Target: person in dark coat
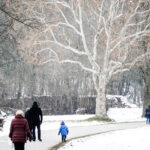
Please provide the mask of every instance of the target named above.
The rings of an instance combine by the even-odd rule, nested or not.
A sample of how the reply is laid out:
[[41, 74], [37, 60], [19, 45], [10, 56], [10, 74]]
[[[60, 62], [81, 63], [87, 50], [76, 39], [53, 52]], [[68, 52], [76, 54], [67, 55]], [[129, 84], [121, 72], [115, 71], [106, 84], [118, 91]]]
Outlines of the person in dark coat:
[[28, 136], [30, 141], [32, 140], [32, 138], [28, 123], [26, 119], [24, 118], [24, 114], [22, 110], [18, 110], [16, 113], [16, 115], [14, 119], [12, 120], [10, 128], [9, 136], [14, 144], [14, 146], [15, 150], [24, 150], [24, 146], [26, 142], [26, 135]]
[[146, 123], [150, 124], [150, 104], [146, 109], [145, 111]]
[[43, 118], [42, 111], [40, 107], [38, 106], [37, 102], [33, 102], [33, 104], [30, 110], [31, 123], [32, 127], [32, 131], [33, 141], [36, 141], [36, 137], [35, 130], [37, 126], [38, 134], [38, 140], [41, 141], [42, 141], [41, 136], [41, 126]]
[[62, 142], [66, 142], [66, 138], [69, 132], [68, 127], [66, 126], [64, 121], [62, 121], [61, 124], [58, 134], [59, 136], [61, 133], [62, 138]]
[[32, 123], [30, 113], [30, 108], [27, 108], [25, 114], [25, 118], [27, 119], [29, 126], [31, 133], [32, 131]]

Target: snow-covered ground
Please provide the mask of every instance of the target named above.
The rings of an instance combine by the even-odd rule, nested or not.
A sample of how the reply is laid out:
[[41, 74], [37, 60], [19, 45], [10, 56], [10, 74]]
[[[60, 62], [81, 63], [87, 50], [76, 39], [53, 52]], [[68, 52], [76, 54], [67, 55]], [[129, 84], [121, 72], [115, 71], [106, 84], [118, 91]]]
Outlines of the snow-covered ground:
[[[73, 140], [68, 143], [63, 147], [58, 150], [101, 150], [143, 150], [149, 150], [149, 146], [150, 124], [145, 127], [133, 129], [129, 129], [120, 131], [109, 132], [94, 136]], [[63, 119], [69, 128], [75, 126], [90, 126], [95, 125], [104, 124], [107, 122], [103, 122], [91, 121], [93, 122], [84, 121], [82, 121], [91, 117], [94, 117], [94, 115], [63, 115], [57, 116], [59, 115], [55, 116], [44, 116], [43, 118], [43, 122], [41, 128], [41, 130], [47, 130], [45, 131], [57, 129], [58, 130], [60, 126], [60, 123]], [[130, 108], [110, 108], [108, 112], [108, 114], [109, 118], [110, 118], [116, 122], [123, 122], [142, 121], [146, 121], [145, 118], [142, 118], [142, 108], [137, 108], [137, 106], [133, 104], [129, 103], [126, 97], [111, 95], [107, 95], [107, 98], [110, 99], [118, 97], [120, 98], [122, 103], [129, 107]], [[5, 118], [5, 122], [3, 127], [0, 131], [0, 137], [4, 136], [8, 136], [11, 120], [15, 117], [13, 116], [7, 116], [9, 117]]]
[[[50, 129], [54, 129], [59, 128], [60, 124], [60, 123], [63, 119], [67, 125], [68, 126], [70, 127], [75, 126], [89, 126], [93, 125], [104, 124], [104, 122], [100, 122], [94, 121], [90, 122], [86, 121], [80, 121], [92, 117], [94, 117], [94, 115], [67, 115], [63, 116], [44, 116], [44, 122], [42, 126], [42, 129], [45, 130]], [[123, 122], [140, 121], [145, 121], [145, 118], [142, 118], [142, 109], [140, 108], [112, 108], [108, 110], [108, 117], [117, 122]]]
[[[82, 150], [84, 149], [89, 150], [93, 149], [94, 150], [100, 150], [98, 149], [105, 150], [142, 150], [140, 149], [149, 150], [150, 143], [149, 142], [150, 129], [150, 125], [147, 125], [147, 127], [138, 128], [134, 129], [130, 129], [121, 131], [111, 132], [95, 136], [74, 140], [68, 143], [63, 147], [58, 150]], [[48, 130], [59, 129], [61, 120], [64, 120], [66, 124], [69, 128], [73, 126], [89, 126], [101, 124], [103, 124], [106, 122], [100, 122], [94, 121], [90, 122], [86, 121], [80, 121], [92, 117], [94, 117], [94, 115], [65, 115], [61, 116], [44, 116], [43, 120], [42, 129], [43, 130]], [[142, 118], [142, 109], [140, 108], [110, 108], [108, 112], [108, 116], [112, 119], [117, 122], [122, 122], [141, 121], [145, 121], [145, 118]], [[15, 116], [9, 116], [5, 119], [5, 123], [4, 126], [2, 130], [0, 130], [0, 137], [6, 135], [8, 135], [11, 121], [14, 117]]]
[[[63, 147], [58, 150], [92, 150], [90, 149], [97, 150], [142, 150], [149, 150], [150, 143], [149, 142], [150, 129], [150, 125], [147, 125], [147, 127], [138, 128], [134, 129], [131, 129], [120, 131], [111, 132], [90, 137], [77, 139], [72, 141], [68, 143]], [[141, 121], [146, 121], [144, 120], [146, 119], [141, 117], [142, 113], [142, 109], [138, 108], [113, 108], [108, 111], [108, 115], [109, 117], [117, 122], [122, 122]]]
[[58, 150], [149, 150], [150, 148], [150, 143], [149, 139], [150, 133], [150, 125], [149, 125], [146, 127], [139, 128], [133, 129], [129, 129], [121, 131], [117, 131], [103, 134], [98, 135], [85, 138], [77, 139], [72, 141], [68, 143], [63, 147]]
[[108, 114], [109, 118], [110, 118], [116, 121], [117, 122], [123, 122], [138, 121], [143, 121], [146, 119], [141, 117], [142, 115], [142, 108], [111, 108], [110, 110], [109, 108]]
[[[48, 130], [59, 129], [61, 120], [64, 120], [68, 127], [77, 126], [88, 126], [102, 124], [106, 123], [104, 122], [100, 122], [94, 121], [90, 122], [86, 121], [80, 121], [92, 117], [94, 117], [94, 115], [62, 115], [58, 116], [44, 116], [43, 121], [43, 123], [41, 127], [42, 130]], [[142, 109], [140, 108], [113, 108], [108, 110], [108, 116], [112, 119], [117, 122], [123, 122], [136, 121], [140, 121], [144, 120], [145, 122], [145, 118], [141, 118], [142, 113]], [[5, 120], [4, 126], [3, 128], [0, 132], [0, 136], [8, 135], [9, 131], [9, 129], [11, 121], [14, 117], [15, 116], [8, 116]]]

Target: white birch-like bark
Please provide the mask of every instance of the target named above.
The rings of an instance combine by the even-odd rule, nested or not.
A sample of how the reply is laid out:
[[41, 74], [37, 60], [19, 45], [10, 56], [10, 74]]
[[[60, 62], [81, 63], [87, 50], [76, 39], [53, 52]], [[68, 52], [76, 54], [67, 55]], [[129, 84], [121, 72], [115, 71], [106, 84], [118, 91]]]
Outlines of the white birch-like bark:
[[96, 109], [95, 107], [96, 116], [102, 118], [107, 118], [106, 105], [106, 83], [105, 79], [106, 81], [105, 77], [106, 79], [105, 75], [100, 75], [98, 79], [99, 80], [98, 84], [98, 88], [96, 88], [97, 93], [96, 102]]

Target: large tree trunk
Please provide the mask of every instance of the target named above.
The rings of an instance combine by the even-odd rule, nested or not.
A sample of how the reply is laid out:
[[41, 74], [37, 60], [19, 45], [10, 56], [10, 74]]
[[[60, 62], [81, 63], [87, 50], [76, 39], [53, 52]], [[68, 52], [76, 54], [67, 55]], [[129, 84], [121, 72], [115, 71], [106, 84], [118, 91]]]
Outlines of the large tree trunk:
[[100, 83], [99, 86], [99, 88], [97, 90], [96, 105], [96, 109], [95, 107], [96, 110], [95, 110], [97, 118], [98, 117], [103, 118], [107, 118], [106, 107], [106, 85], [104, 80], [102, 80], [98, 83]]

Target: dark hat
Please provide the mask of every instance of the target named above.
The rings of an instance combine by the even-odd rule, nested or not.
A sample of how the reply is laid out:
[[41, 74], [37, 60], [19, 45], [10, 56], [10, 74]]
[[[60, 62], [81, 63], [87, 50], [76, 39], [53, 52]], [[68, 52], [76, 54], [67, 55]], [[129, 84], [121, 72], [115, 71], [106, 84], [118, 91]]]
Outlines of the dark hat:
[[34, 100], [33, 105], [37, 105], [37, 102], [35, 101]]
[[33, 106], [38, 106], [38, 104], [35, 100], [33, 103]]

